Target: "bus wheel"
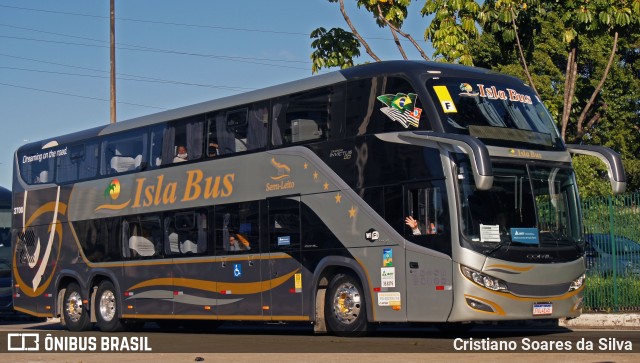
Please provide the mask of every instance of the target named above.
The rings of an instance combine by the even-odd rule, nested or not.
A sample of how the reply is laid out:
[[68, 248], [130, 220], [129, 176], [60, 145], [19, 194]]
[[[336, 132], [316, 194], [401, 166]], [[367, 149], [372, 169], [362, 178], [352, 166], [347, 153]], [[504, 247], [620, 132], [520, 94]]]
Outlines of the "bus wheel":
[[83, 331], [88, 329], [91, 324], [88, 310], [84, 306], [80, 288], [78, 284], [72, 281], [67, 287], [64, 296], [64, 304], [63, 311], [66, 327], [72, 331]]
[[329, 330], [340, 336], [361, 336], [366, 334], [370, 329], [370, 325], [367, 319], [365, 303], [364, 291], [358, 279], [348, 274], [341, 273], [334, 276], [330, 282], [327, 289], [325, 307], [325, 317]]
[[101, 331], [107, 332], [120, 331], [124, 329], [123, 321], [118, 316], [118, 310], [117, 308], [118, 304], [116, 290], [113, 284], [110, 281], [106, 280], [101, 282], [97, 291], [95, 303], [95, 308], [97, 324]]

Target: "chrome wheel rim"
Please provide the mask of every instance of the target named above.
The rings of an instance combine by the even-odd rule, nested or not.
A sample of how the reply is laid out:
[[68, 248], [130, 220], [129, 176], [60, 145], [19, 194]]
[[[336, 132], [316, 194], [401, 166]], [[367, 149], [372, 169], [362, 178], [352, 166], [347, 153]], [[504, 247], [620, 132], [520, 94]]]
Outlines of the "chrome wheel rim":
[[80, 295], [77, 291], [74, 291], [69, 295], [66, 306], [67, 314], [70, 320], [74, 322], [78, 322], [82, 315], [83, 311], [83, 306], [82, 299]]
[[99, 311], [101, 316], [103, 320], [107, 322], [111, 321], [114, 317], [116, 312], [116, 305], [115, 296], [113, 292], [108, 290], [101, 295], [99, 303]]
[[338, 321], [346, 325], [351, 324], [356, 321], [361, 311], [361, 298], [360, 293], [354, 284], [347, 282], [342, 284], [337, 288], [333, 298], [333, 312]]

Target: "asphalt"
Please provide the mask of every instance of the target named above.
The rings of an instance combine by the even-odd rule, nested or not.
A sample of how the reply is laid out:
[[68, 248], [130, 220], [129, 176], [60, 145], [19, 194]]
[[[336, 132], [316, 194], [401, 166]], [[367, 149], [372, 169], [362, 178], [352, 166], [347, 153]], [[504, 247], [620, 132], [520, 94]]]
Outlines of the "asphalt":
[[640, 313], [586, 313], [574, 319], [560, 319], [559, 326], [568, 328], [591, 329], [635, 329], [640, 330]]

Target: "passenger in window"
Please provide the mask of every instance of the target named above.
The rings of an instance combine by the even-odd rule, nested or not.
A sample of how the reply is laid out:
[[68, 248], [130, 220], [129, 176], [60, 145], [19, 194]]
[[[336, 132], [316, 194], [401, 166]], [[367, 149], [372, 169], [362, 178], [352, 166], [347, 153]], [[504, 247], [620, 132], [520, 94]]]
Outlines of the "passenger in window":
[[235, 233], [231, 232], [229, 238], [229, 251], [243, 251], [250, 250], [250, 244], [246, 237], [239, 233]]
[[173, 163], [183, 162], [188, 160], [188, 156], [186, 147], [182, 145], [181, 145], [177, 147], [177, 153], [173, 160]]
[[213, 142], [211, 142], [210, 144], [209, 142], [208, 154], [209, 152], [209, 157], [214, 157], [220, 155], [219, 150], [219, 146], [217, 143]]
[[[413, 235], [423, 235], [422, 230], [425, 228], [420, 228], [418, 221], [413, 218], [412, 216], [408, 216], [405, 220], [406, 225], [410, 227], [412, 231]], [[433, 222], [429, 222], [428, 228], [426, 228], [426, 233], [424, 234], [437, 234], [437, 230], [435, 225]]]

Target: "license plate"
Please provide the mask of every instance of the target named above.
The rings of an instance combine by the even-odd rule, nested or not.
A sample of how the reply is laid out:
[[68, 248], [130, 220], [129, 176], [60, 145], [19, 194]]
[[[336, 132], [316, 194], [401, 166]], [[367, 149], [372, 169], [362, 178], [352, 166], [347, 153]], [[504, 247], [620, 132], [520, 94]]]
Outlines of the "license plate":
[[533, 314], [534, 316], [541, 315], [549, 315], [553, 313], [553, 308], [551, 303], [535, 303], [537, 304], [533, 304]]

